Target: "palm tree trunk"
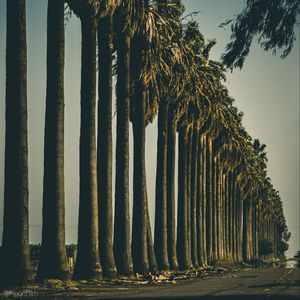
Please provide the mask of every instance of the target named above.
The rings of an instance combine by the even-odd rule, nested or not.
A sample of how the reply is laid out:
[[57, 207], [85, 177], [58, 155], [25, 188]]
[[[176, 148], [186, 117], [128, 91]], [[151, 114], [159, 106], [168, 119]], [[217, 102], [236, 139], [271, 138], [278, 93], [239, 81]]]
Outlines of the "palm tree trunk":
[[38, 268], [37, 277], [40, 280], [51, 278], [64, 279], [68, 278], [69, 272], [66, 259], [65, 238], [64, 168], [64, 47], [65, 43], [64, 30], [64, 1], [56, 0], [48, 0], [47, 33], [47, 78], [46, 101], [45, 135], [44, 142], [44, 178], [43, 201], [43, 216], [42, 239], [40, 259]]
[[155, 217], [155, 234], [154, 238], [155, 252], [158, 266], [159, 270], [168, 270], [169, 266], [167, 244], [167, 145], [168, 117], [168, 105], [165, 99], [161, 99], [158, 115], [158, 129], [157, 152], [156, 182], [156, 194]]
[[198, 148], [199, 144], [198, 140], [199, 134], [197, 126], [194, 126], [192, 134], [192, 141], [191, 164], [191, 208], [190, 212], [191, 218], [191, 254], [192, 262], [195, 269], [199, 266], [198, 258], [197, 229], [197, 198], [198, 176], [198, 165], [199, 165], [198, 161], [199, 155]]
[[233, 190], [232, 185], [233, 187], [232, 171], [229, 171], [228, 178], [228, 228], [229, 246], [229, 259], [232, 260], [233, 258], [233, 215]]
[[[253, 203], [252, 206], [252, 229], [251, 227], [252, 231], [252, 243], [251, 247], [252, 255], [251, 259], [254, 260], [256, 259], [255, 254], [255, 238], [256, 240], [255, 235], [256, 237], [255, 230], [256, 216], [256, 212], [255, 203]], [[252, 202], [255, 202], [255, 198], [254, 201]]]
[[241, 195], [240, 197], [241, 192], [239, 187], [238, 189], [238, 213], [238, 246], [238, 261], [241, 262], [243, 261], [243, 220], [243, 201]]
[[178, 163], [178, 193], [177, 230], [177, 254], [179, 266], [181, 270], [189, 269], [191, 267], [191, 263], [188, 251], [189, 251], [188, 242], [187, 212], [188, 208], [187, 201], [187, 155], [186, 134], [186, 130], [183, 126], [179, 131], [179, 140], [178, 144], [179, 148]]
[[255, 206], [255, 247], [254, 251], [255, 251], [254, 253], [255, 259], [259, 259], [258, 247], [259, 239], [258, 237], [259, 233], [259, 208], [257, 203]]
[[114, 255], [118, 274], [128, 276], [133, 275], [133, 268], [131, 252], [130, 220], [129, 205], [129, 122], [130, 102], [129, 98], [130, 92], [130, 36], [126, 31], [119, 34], [117, 41], [117, 53], [118, 57], [117, 70], [117, 84], [116, 88], [117, 106], [117, 126], [116, 149], [116, 170], [115, 193], [115, 207], [114, 230]]
[[253, 200], [254, 199], [250, 198], [249, 208], [248, 219], [247, 218], [248, 224], [248, 254], [249, 260], [252, 260], [253, 256], [253, 229], [252, 225], [253, 221]]
[[112, 46], [113, 33], [112, 14], [109, 14], [99, 20], [98, 25], [99, 76], [98, 89], [99, 93], [98, 108], [98, 136], [97, 159], [98, 188], [99, 242], [99, 253], [103, 272], [103, 276], [110, 278], [116, 276], [116, 268], [113, 253], [113, 243], [112, 196]]
[[133, 38], [131, 42], [131, 58], [131, 66], [130, 70], [131, 74], [131, 79], [134, 84], [134, 89], [132, 92], [133, 133], [134, 145], [134, 161], [133, 196], [133, 216], [132, 239], [132, 251], [134, 271], [137, 273], [145, 274], [149, 272], [148, 246], [152, 246], [147, 241], [148, 221], [147, 214], [148, 209], [145, 160], [145, 144], [146, 122], [146, 81], [141, 72], [142, 70], [143, 63], [142, 59], [145, 53], [146, 45], [142, 35], [138, 32]]
[[247, 209], [248, 203], [247, 206], [245, 201], [244, 200], [243, 207], [243, 241], [243, 249], [242, 247], [243, 253], [243, 260], [246, 261], [247, 261], [247, 220]]
[[167, 233], [168, 243], [168, 254], [170, 269], [173, 270], [177, 270], [178, 266], [176, 246], [176, 238], [175, 215], [175, 154], [176, 134], [173, 128], [173, 112], [170, 106], [169, 108], [168, 117], [168, 125], [167, 136], [168, 134], [167, 147], [167, 227], [168, 235]]
[[[260, 239], [264, 236], [265, 232], [264, 230], [265, 230], [264, 222], [262, 212], [262, 210], [260, 206], [259, 209], [258, 216], [259, 220], [259, 239]], [[260, 248], [258, 245], [258, 253], [259, 259], [263, 259], [262, 255], [261, 254]]]
[[98, 209], [97, 176], [96, 145], [96, 131], [95, 127], [96, 123], [95, 119], [96, 107], [96, 31], [97, 23], [93, 18], [87, 17], [81, 18], [82, 40], [82, 47], [81, 88], [81, 117], [80, 140], [80, 197], [79, 210], [78, 233], [78, 249], [76, 262], [73, 277], [76, 279], [97, 279], [101, 278], [101, 269], [98, 248]]
[[276, 226], [277, 228], [276, 223], [276, 219], [273, 223], [273, 236], [274, 240], [273, 249], [273, 254], [274, 258], [277, 258], [277, 252], [276, 237]]
[[225, 236], [226, 244], [226, 256], [227, 260], [230, 260], [231, 259], [230, 246], [230, 199], [229, 197], [230, 193], [229, 176], [229, 172], [228, 169], [225, 178], [225, 222], [226, 238]]
[[237, 178], [234, 170], [233, 173], [234, 171], [235, 189], [235, 226], [235, 244], [236, 242], [235, 249], [235, 258], [238, 263], [239, 261], [239, 204], [238, 189], [238, 185]]
[[196, 183], [197, 188], [196, 203], [196, 228], [197, 248], [198, 262], [199, 266], [203, 267], [205, 265], [204, 260], [204, 242], [203, 238], [204, 236], [203, 225], [204, 227], [203, 220], [203, 183], [202, 185], [203, 177], [203, 157], [202, 153], [203, 151], [202, 138], [203, 137], [198, 134], [197, 138], [198, 148], [198, 160], [197, 167], [198, 169]]
[[212, 204], [212, 249], [213, 259], [216, 260], [217, 258], [217, 173], [216, 158], [214, 152], [214, 148], [213, 146], [212, 155]]
[[157, 264], [157, 262], [155, 254], [151, 228], [149, 212], [148, 205], [148, 196], [147, 198], [147, 251], [149, 266], [149, 271], [155, 274], [156, 274], [158, 269]]
[[187, 196], [186, 200], [187, 202], [187, 228], [188, 248], [188, 254], [190, 262], [192, 263], [191, 257], [191, 167], [192, 147], [192, 133], [191, 129], [189, 129], [187, 135], [187, 141], [186, 145], [187, 149], [187, 175], [187, 186], [186, 184]]
[[146, 184], [145, 175], [146, 177], [145, 164], [145, 129], [146, 97], [145, 92], [146, 89], [145, 84], [142, 79], [137, 81], [136, 92], [134, 96], [134, 116], [133, 127], [134, 149], [134, 165], [133, 194], [133, 217], [132, 240], [132, 251], [134, 271], [141, 274], [147, 274], [149, 271], [149, 267], [147, 251], [147, 217]]
[[233, 174], [232, 177], [232, 257], [235, 262], [237, 260], [236, 253], [236, 247], [237, 243], [236, 234], [236, 197], [236, 191], [235, 178]]
[[203, 265], [206, 266], [208, 262], [207, 260], [208, 254], [207, 249], [207, 172], [206, 174], [207, 168], [207, 140], [206, 135], [203, 135], [202, 138], [202, 144], [201, 142], [202, 147], [201, 151], [202, 161], [202, 182], [201, 180], [202, 188], [202, 221], [203, 229], [202, 227], [203, 239], [202, 237], [203, 243]]
[[226, 259], [227, 259], [227, 241], [226, 222], [227, 218], [226, 213], [226, 170], [223, 170], [222, 179], [222, 211], [223, 215], [222, 219], [223, 231], [223, 237], [222, 235], [223, 243], [223, 258]]
[[251, 216], [252, 218], [251, 211], [251, 200], [250, 198], [246, 198], [248, 199], [244, 200], [243, 221], [243, 257], [245, 261], [250, 261], [251, 257], [251, 249], [250, 251], [251, 243]]
[[219, 200], [220, 200], [219, 186], [220, 188], [219, 177], [220, 170], [219, 165], [219, 154], [218, 154], [215, 159], [215, 181], [216, 205], [216, 258], [219, 259], [220, 259], [221, 255], [220, 238], [220, 217], [219, 219], [220, 213], [220, 204]]
[[223, 171], [220, 160], [221, 159], [219, 155], [218, 164], [219, 168], [218, 177], [218, 197], [219, 213], [218, 217], [219, 229], [219, 246], [220, 248], [219, 253], [219, 257], [220, 259], [224, 259], [224, 242], [223, 233], [224, 229], [223, 224], [224, 213], [223, 208], [223, 184], [222, 180], [223, 176]]
[[0, 261], [0, 286], [22, 284], [32, 279], [32, 272], [29, 253], [28, 204], [28, 151], [27, 128], [27, 66], [26, 33], [26, 5], [25, 0], [7, 0], [7, 17], [6, 56], [6, 115], [5, 150], [4, 208], [3, 231], [2, 245]]
[[211, 263], [213, 258], [213, 251], [212, 247], [213, 245], [213, 232], [212, 221], [213, 223], [212, 214], [212, 199], [213, 193], [212, 186], [212, 141], [209, 137], [205, 137], [207, 138], [206, 143], [206, 216], [207, 220], [206, 227], [207, 252], [207, 257], [208, 263]]

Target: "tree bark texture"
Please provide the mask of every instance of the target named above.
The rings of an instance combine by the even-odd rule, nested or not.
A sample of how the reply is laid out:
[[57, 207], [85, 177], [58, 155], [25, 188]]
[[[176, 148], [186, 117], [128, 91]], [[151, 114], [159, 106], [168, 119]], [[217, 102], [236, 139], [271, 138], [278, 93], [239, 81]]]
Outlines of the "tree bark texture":
[[132, 251], [134, 271], [141, 274], [147, 274], [149, 271], [149, 267], [147, 251], [147, 217], [146, 184], [145, 175], [146, 177], [145, 164], [145, 115], [146, 111], [145, 84], [142, 80], [138, 80], [136, 88], [136, 93], [134, 96], [134, 120], [133, 125], [134, 147], [134, 165], [133, 200], [133, 217], [132, 240]]
[[102, 274], [100, 263], [98, 247], [98, 202], [97, 179], [96, 142], [96, 123], [95, 119], [96, 109], [96, 30], [97, 24], [96, 20], [89, 16], [84, 16], [81, 18], [82, 40], [82, 46], [81, 87], [81, 116], [80, 139], [80, 190], [78, 232], [78, 249], [76, 262], [73, 275], [74, 279], [97, 279], [101, 278]]
[[201, 168], [202, 172], [202, 182], [201, 180], [202, 190], [202, 219], [203, 229], [202, 228], [203, 235], [203, 239], [202, 237], [203, 243], [203, 265], [206, 266], [208, 262], [207, 259], [207, 229], [207, 192], [206, 194], [207, 188], [207, 175], [206, 171], [207, 165], [207, 142], [206, 144], [207, 139], [205, 135], [203, 135], [202, 138], [202, 144], [201, 142], [202, 148], [201, 150], [202, 164]]
[[191, 207], [190, 211], [191, 221], [191, 256], [193, 265], [195, 268], [199, 266], [198, 259], [198, 245], [197, 240], [198, 242], [197, 233], [197, 198], [198, 176], [198, 168], [199, 162], [198, 164], [199, 151], [198, 153], [199, 147], [198, 136], [199, 134], [196, 125], [194, 129], [193, 127], [192, 138], [191, 163], [191, 195], [190, 199]]
[[191, 257], [191, 166], [192, 146], [192, 134], [191, 129], [189, 129], [186, 136], [187, 140], [186, 142], [187, 160], [187, 183], [186, 187], [187, 191], [186, 199], [187, 203], [187, 229], [188, 249], [188, 256], [191, 263], [192, 263]]
[[44, 143], [44, 173], [43, 196], [43, 215], [42, 238], [40, 260], [38, 268], [37, 277], [40, 280], [52, 278], [64, 280], [68, 278], [69, 274], [66, 257], [65, 238], [65, 209], [64, 176], [64, 53], [65, 42], [64, 29], [64, 1], [56, 0], [49, 0], [48, 5], [47, 28], [47, 77], [46, 100], [45, 134]]
[[165, 101], [165, 99], [161, 99], [158, 115], [158, 129], [157, 152], [156, 180], [155, 215], [155, 229], [154, 244], [156, 257], [159, 270], [169, 270], [168, 249], [167, 245], [168, 240], [167, 223], [167, 151], [168, 143], [167, 145], [168, 117], [168, 105]]
[[176, 237], [175, 214], [175, 154], [176, 134], [173, 128], [173, 112], [170, 106], [169, 108], [168, 115], [168, 128], [167, 133], [168, 137], [167, 142], [167, 199], [167, 227], [168, 235], [167, 233], [168, 243], [168, 253], [169, 265], [171, 270], [177, 270], [178, 266], [176, 246]]
[[13, 285], [25, 283], [32, 279], [32, 271], [30, 262], [29, 249], [28, 208], [28, 151], [27, 128], [27, 55], [26, 32], [26, 5], [25, 0], [7, 0], [7, 16], [6, 55], [6, 95], [5, 99], [6, 107], [5, 122], [6, 126], [5, 137], [5, 159], [4, 182], [4, 207], [3, 230], [2, 245], [0, 261], [0, 285]]
[[179, 133], [179, 139], [178, 146], [179, 150], [178, 161], [178, 199], [177, 222], [177, 255], [179, 267], [182, 270], [189, 269], [191, 266], [191, 262], [189, 256], [188, 237], [187, 216], [188, 216], [187, 212], [188, 208], [187, 201], [187, 156], [186, 133], [186, 128], [180, 128]]
[[212, 223], [213, 221], [212, 216], [213, 218], [212, 201], [213, 194], [212, 185], [213, 187], [212, 180], [212, 141], [207, 135], [206, 138], [206, 220], [207, 218], [206, 225], [206, 230], [207, 252], [207, 259], [209, 264], [212, 261], [213, 257], [213, 248], [212, 250], [213, 242], [213, 228]]
[[97, 162], [98, 188], [99, 242], [99, 251], [102, 268], [103, 276], [110, 278], [116, 276], [116, 267], [113, 252], [113, 235], [112, 202], [112, 69], [113, 33], [112, 14], [108, 12], [107, 16], [100, 18], [98, 25], [98, 54], [99, 72], [98, 93], [99, 97], [98, 104], [98, 119]]
[[129, 276], [133, 274], [133, 266], [131, 252], [130, 220], [129, 205], [129, 124], [130, 102], [129, 98], [130, 92], [130, 37], [127, 31], [120, 33], [117, 39], [117, 53], [118, 57], [117, 72], [117, 84], [116, 88], [117, 104], [117, 126], [116, 149], [116, 170], [115, 193], [115, 207], [114, 230], [114, 245], [113, 247], [115, 260], [118, 274], [121, 275]]

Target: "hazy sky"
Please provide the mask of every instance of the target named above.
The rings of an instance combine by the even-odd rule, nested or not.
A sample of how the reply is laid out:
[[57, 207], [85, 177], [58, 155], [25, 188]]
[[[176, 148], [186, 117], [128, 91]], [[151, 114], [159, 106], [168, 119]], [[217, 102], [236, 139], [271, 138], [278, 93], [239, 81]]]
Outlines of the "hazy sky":
[[[261, 142], [267, 145], [268, 162], [268, 174], [271, 178], [275, 188], [280, 192], [284, 205], [284, 210], [288, 226], [292, 234], [289, 255], [293, 255], [296, 250], [300, 249], [299, 236], [299, 122], [299, 30], [298, 27], [298, 38], [291, 55], [284, 60], [264, 52], [257, 45], [253, 46], [242, 71], [236, 70], [232, 73], [227, 74], [227, 86], [239, 109], [245, 113], [244, 122], [245, 127], [253, 138], [259, 138]], [[47, 0], [27, 0], [27, 33], [28, 55], [28, 109], [29, 149], [29, 183], [30, 243], [40, 243], [41, 227], [43, 160], [43, 140], [46, 84], [46, 32]], [[67, 243], [77, 243], [77, 231], [79, 172], [79, 149], [80, 61], [80, 45], [81, 41], [79, 21], [73, 16], [66, 28], [65, 99], [66, 103], [65, 122], [65, 177], [66, 199], [66, 237]], [[229, 39], [230, 31], [219, 28], [218, 25], [242, 10], [244, 6], [244, 0], [182, 0], [186, 7], [186, 14], [195, 11], [200, 11], [196, 17], [204, 36], [208, 39], [216, 39], [218, 43], [212, 51], [211, 57], [218, 60]], [[5, 51], [6, 21], [6, 0], [0, 0], [0, 141], [0, 210], [0, 241], [2, 236], [3, 202], [4, 144], [5, 122]], [[147, 129], [146, 154], [148, 194], [152, 225], [154, 210], [157, 126], [155, 120]]]

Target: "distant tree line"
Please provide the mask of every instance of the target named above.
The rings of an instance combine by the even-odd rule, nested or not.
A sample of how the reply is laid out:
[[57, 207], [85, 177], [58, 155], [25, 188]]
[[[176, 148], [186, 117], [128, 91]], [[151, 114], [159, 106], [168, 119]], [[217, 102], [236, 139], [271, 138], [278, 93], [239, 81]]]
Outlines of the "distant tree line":
[[[261, 259], [260, 242], [265, 239], [271, 242], [272, 248], [268, 255], [275, 258], [280, 255], [279, 245], [286, 227], [280, 196], [267, 176], [265, 145], [250, 137], [242, 124], [242, 113], [237, 109], [224, 84], [225, 70], [222, 63], [209, 59], [209, 53], [215, 42], [206, 43], [195, 21], [185, 22], [182, 16], [184, 9], [180, 1], [155, 0], [67, 0], [49, 0], [47, 22], [47, 75], [44, 153], [43, 209], [42, 239], [36, 280], [53, 279], [97, 279], [151, 272], [204, 267], [218, 260], [240, 262]], [[25, 283], [33, 278], [29, 247], [28, 210], [27, 76], [26, 0], [7, 0], [5, 179], [3, 236], [0, 257], [0, 284], [4, 286]], [[81, 49], [80, 182], [77, 256], [73, 275], [69, 270], [66, 261], [65, 234], [64, 173], [64, 88], [65, 20], [73, 13], [80, 19], [82, 40]], [[152, 121], [158, 115], [158, 131], [155, 199], [149, 199], [147, 193], [145, 159], [145, 140], [146, 128]], [[116, 88], [116, 153], [112, 152], [112, 80], [114, 73], [117, 79]], [[133, 191], [129, 191], [129, 125], [131, 121], [133, 130]], [[151, 231], [148, 204], [155, 200], [155, 229]], [[112, 183], [112, 154], [116, 157], [116, 180]], [[129, 195], [133, 192], [132, 232], [129, 208]], [[175, 164], [178, 164], [178, 178], [175, 177]], [[115, 184], [115, 196], [111, 193]]]

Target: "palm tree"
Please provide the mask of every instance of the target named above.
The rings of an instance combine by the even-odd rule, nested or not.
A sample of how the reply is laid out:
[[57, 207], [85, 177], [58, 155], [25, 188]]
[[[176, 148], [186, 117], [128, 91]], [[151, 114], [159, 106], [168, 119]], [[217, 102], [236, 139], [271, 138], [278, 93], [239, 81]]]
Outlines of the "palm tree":
[[173, 118], [174, 120], [173, 112], [173, 108], [169, 106], [168, 117], [167, 142], [167, 225], [168, 251], [169, 265], [171, 270], [177, 270], [178, 266], [176, 246], [176, 238], [175, 215], [175, 151], [176, 133], [173, 126]]
[[183, 11], [180, 1], [174, 2], [172, 6], [168, 5], [168, 1], [162, 0], [158, 2], [157, 11], [167, 18], [167, 24], [172, 30], [171, 34], [162, 27], [161, 34], [163, 39], [162, 54], [163, 61], [167, 64], [171, 72], [162, 72], [158, 74], [159, 90], [158, 128], [157, 153], [156, 184], [155, 234], [155, 249], [158, 262], [158, 266], [161, 270], [174, 269], [178, 269], [178, 264], [176, 256], [175, 223], [174, 175], [175, 153], [174, 112], [178, 104], [176, 101], [184, 89], [182, 87], [183, 84], [181, 71], [186, 68], [185, 64], [187, 52], [183, 44], [180, 43], [181, 28], [180, 17]]
[[215, 162], [216, 151], [215, 147], [216, 137], [214, 136], [215, 137], [211, 137], [211, 187], [211, 193], [212, 191], [211, 198], [211, 209], [212, 213], [211, 217], [212, 217], [211, 221], [212, 229], [212, 259], [215, 260], [217, 259], [217, 228], [216, 223], [217, 219], [216, 200], [217, 193], [216, 192], [216, 180], [217, 176], [216, 169], [216, 160]]
[[[185, 89], [183, 85], [188, 81], [186, 77], [189, 70], [189, 65], [191, 52], [186, 47], [181, 38], [182, 32], [182, 25], [180, 21], [182, 15], [184, 11], [184, 7], [180, 1], [157, 0], [158, 5], [157, 9], [159, 13], [167, 17], [168, 23], [172, 30], [172, 38], [164, 37], [163, 56], [168, 65], [171, 70], [170, 74], [165, 76], [161, 76], [160, 81], [161, 85], [160, 90], [160, 105], [164, 107], [160, 110], [167, 111], [167, 114], [161, 114], [163, 124], [167, 126], [163, 132], [158, 129], [158, 135], [161, 135], [161, 140], [167, 139], [166, 143], [163, 143], [162, 148], [158, 144], [157, 153], [157, 169], [166, 164], [166, 172], [162, 172], [167, 178], [160, 176], [160, 172], [157, 172], [156, 182], [156, 186], [160, 186], [162, 194], [166, 193], [166, 207], [166, 212], [157, 212], [156, 219], [167, 214], [167, 253], [170, 269], [177, 270], [178, 266], [176, 246], [175, 207], [175, 164], [176, 124], [181, 114], [181, 107], [182, 103], [180, 103], [181, 96]], [[156, 231], [158, 237], [155, 239], [164, 239], [158, 227]], [[167, 35], [163, 29], [162, 35]], [[166, 157], [160, 154], [166, 152]], [[161, 202], [157, 196], [156, 202]], [[160, 159], [166, 158], [166, 162]]]
[[187, 131], [186, 141], [187, 161], [186, 160], [187, 166], [187, 181], [186, 185], [187, 209], [187, 229], [188, 249], [188, 255], [191, 262], [192, 264], [191, 244], [191, 170], [192, 142], [192, 128], [188, 128]]
[[167, 246], [168, 235], [167, 228], [167, 188], [166, 190], [167, 182], [167, 141], [168, 133], [167, 135], [168, 127], [168, 104], [164, 98], [160, 98], [160, 103], [158, 117], [158, 130], [157, 151], [156, 186], [156, 195], [155, 218], [155, 251], [158, 263], [159, 270], [165, 270], [169, 269], [169, 264]]
[[101, 278], [102, 272], [99, 256], [98, 245], [98, 202], [97, 179], [96, 142], [95, 114], [96, 106], [96, 45], [97, 15], [99, 12], [99, 7], [97, 2], [69, 0], [68, 3], [73, 11], [81, 19], [82, 47], [81, 59], [82, 64], [81, 71], [81, 117], [80, 140], [80, 192], [79, 211], [78, 234], [78, 251], [73, 275], [74, 279], [97, 279]]
[[27, 67], [26, 32], [26, 4], [25, 0], [9, 0], [7, 3], [7, 26], [6, 49], [6, 121], [5, 144], [5, 168], [4, 199], [4, 212], [2, 245], [0, 261], [0, 285], [2, 286], [22, 284], [32, 279], [32, 271], [29, 253], [28, 206], [28, 151], [27, 128]]
[[[157, 273], [158, 269], [157, 259], [156, 258], [154, 246], [152, 233], [151, 226], [150, 222], [149, 209], [147, 209], [147, 251], [149, 267], [149, 271], [155, 274]], [[148, 205], [148, 197], [147, 199], [147, 207]], [[146, 193], [146, 198], [147, 196], [147, 191]]]
[[[218, 153], [219, 152], [215, 151], [214, 164], [214, 171], [213, 169], [214, 175], [214, 205], [215, 207], [214, 212], [215, 210], [214, 217], [214, 224], [215, 244], [215, 258], [216, 260], [220, 259], [220, 248], [219, 233], [220, 229], [219, 218], [218, 219], [219, 213], [219, 193], [218, 189], [219, 181], [219, 166]], [[219, 140], [215, 139], [215, 144], [217, 144]]]
[[[134, 148], [134, 167], [133, 190], [133, 216], [132, 239], [132, 253], [134, 270], [135, 272], [145, 274], [149, 272], [149, 267], [147, 251], [147, 208], [146, 187], [145, 150], [145, 138], [146, 116], [146, 83], [144, 78], [139, 78], [140, 75], [137, 74], [138, 70], [135, 71], [132, 78], [137, 80], [134, 93], [132, 97], [134, 107], [133, 126]], [[132, 42], [131, 53], [131, 57], [135, 57], [137, 59], [134, 63], [138, 68], [142, 68], [141, 56], [144, 55], [143, 51], [142, 40], [135, 37]], [[133, 69], [133, 62], [132, 65], [131, 69]]]
[[[136, 9], [139, 13], [139, 24], [131, 42], [131, 55], [134, 59], [131, 60], [131, 73], [132, 87], [131, 118], [133, 125], [134, 151], [134, 177], [133, 184], [134, 188], [133, 199], [133, 217], [132, 240], [132, 249], [133, 263], [135, 271], [142, 273], [148, 272], [149, 268], [149, 259], [148, 255], [152, 253], [150, 237], [150, 221], [148, 217], [148, 205], [146, 179], [145, 160], [145, 126], [152, 121], [157, 112], [158, 104], [158, 88], [157, 77], [160, 72], [167, 72], [164, 68], [168, 65], [162, 61], [162, 35], [160, 35], [161, 29], [167, 27], [164, 18], [154, 11], [155, 7], [147, 0], [136, 2]], [[150, 258], [154, 263], [154, 257]], [[163, 251], [167, 251], [166, 246]]]
[[[265, 179], [261, 181], [264, 183], [259, 186], [261, 186], [258, 190], [257, 200], [254, 206], [253, 217], [254, 218], [253, 225], [253, 233], [254, 247], [253, 245], [254, 251], [254, 258], [257, 259], [259, 258], [259, 248], [258, 250], [259, 244], [259, 211], [260, 201], [261, 195], [263, 190], [265, 190], [264, 187]], [[258, 139], [254, 139], [253, 143], [253, 147], [257, 158], [258, 165], [262, 172], [262, 176], [265, 178], [267, 173], [267, 169], [266, 171], [268, 159], [267, 158], [267, 154], [265, 150], [266, 146], [265, 144], [261, 144], [259, 140]]]
[[112, 68], [113, 34], [113, 25], [112, 8], [105, 17], [100, 18], [98, 25], [99, 79], [98, 85], [99, 93], [98, 116], [98, 136], [97, 159], [98, 189], [99, 240], [99, 251], [103, 272], [104, 277], [113, 277], [117, 274], [113, 252], [113, 239], [112, 235], [113, 231], [112, 208]]
[[201, 214], [199, 211], [199, 216], [202, 216], [202, 232], [201, 230], [202, 236], [201, 240], [202, 244], [202, 253], [200, 253], [201, 257], [202, 263], [205, 267], [207, 264], [207, 240], [206, 236], [207, 224], [207, 216], [206, 187], [207, 187], [206, 180], [206, 166], [207, 162], [206, 157], [206, 135], [202, 133], [201, 138], [201, 145], [200, 143], [201, 155], [200, 175], [201, 183], [200, 181], [201, 187], [201, 194], [198, 196], [202, 197], [197, 201], [201, 202], [198, 204], [200, 208], [201, 212]]
[[129, 202], [129, 125], [130, 103], [129, 97], [130, 93], [130, 20], [126, 20], [127, 10], [130, 6], [128, 2], [123, 1], [120, 8], [115, 11], [114, 23], [116, 27], [116, 39], [115, 37], [117, 52], [117, 84], [116, 88], [117, 106], [117, 120], [116, 155], [116, 171], [115, 194], [115, 209], [114, 232], [114, 256], [116, 261], [117, 271], [119, 275], [133, 275], [133, 270], [130, 241], [130, 225]]
[[199, 155], [199, 130], [197, 126], [194, 126], [193, 130], [192, 141], [192, 145], [191, 168], [191, 210], [190, 208], [191, 214], [191, 251], [192, 263], [195, 268], [199, 266], [198, 255], [198, 250], [197, 225], [197, 188], [200, 183], [198, 175], [199, 169], [198, 170], [199, 162], [198, 163]]
[[167, 132], [168, 136], [167, 147], [167, 220], [168, 242], [168, 254], [170, 269], [173, 270], [177, 270], [178, 266], [176, 246], [176, 238], [175, 215], [175, 151], [176, 133], [173, 127], [173, 110], [170, 106], [168, 113], [168, 128]]
[[204, 238], [203, 225], [204, 227], [203, 220], [203, 194], [202, 196], [203, 191], [202, 176], [203, 178], [202, 167], [203, 163], [202, 154], [202, 136], [200, 132], [199, 130], [197, 138], [198, 146], [198, 157], [197, 170], [198, 168], [196, 182], [197, 182], [196, 187], [196, 231], [197, 253], [197, 257], [199, 266], [203, 267], [205, 265], [204, 252], [204, 241], [203, 236]]
[[188, 76], [191, 52], [189, 51], [181, 38], [182, 34], [182, 25], [180, 21], [184, 8], [180, 1], [173, 1], [159, 0], [157, 9], [159, 13], [167, 18], [166, 23], [173, 31], [169, 32], [162, 28], [161, 33], [163, 40], [162, 54], [163, 62], [168, 66], [170, 71], [166, 73], [162, 72], [158, 75], [159, 89], [158, 137], [157, 150], [156, 196], [155, 225], [155, 246], [160, 269], [178, 269], [176, 249], [175, 226], [175, 189], [174, 182], [175, 160], [175, 145], [176, 135], [175, 133], [176, 121], [180, 116], [180, 108], [181, 104], [178, 100], [185, 89], [184, 86], [188, 80], [183, 75]]
[[205, 144], [206, 144], [206, 205], [207, 211], [206, 209], [207, 219], [207, 228], [206, 232], [207, 246], [207, 256], [208, 262], [211, 262], [213, 258], [213, 241], [212, 243], [213, 238], [212, 217], [213, 217], [212, 204], [212, 196], [213, 198], [212, 189], [212, 154], [213, 156], [212, 140], [207, 136]]
[[187, 156], [186, 133], [186, 129], [183, 125], [179, 130], [178, 151], [178, 205], [177, 230], [177, 254], [179, 266], [181, 270], [189, 269], [191, 266], [191, 262], [188, 251], [189, 251], [188, 244], [188, 237], [187, 216], [188, 218], [187, 209], [188, 209], [187, 202]]
[[[199, 113], [201, 115], [203, 100], [201, 96], [205, 93], [204, 91], [207, 80], [204, 75], [201, 68], [204, 60], [201, 51], [203, 50], [204, 40], [202, 34], [198, 31], [196, 22], [193, 22], [187, 25], [187, 29], [183, 33], [185, 46], [182, 48], [189, 53], [189, 58], [182, 56], [189, 67], [184, 73], [186, 78], [180, 80], [183, 90], [179, 95], [175, 95], [180, 99], [172, 105], [176, 108], [174, 115], [177, 119], [179, 135], [179, 149], [178, 166], [179, 170], [178, 179], [178, 215], [177, 238], [177, 251], [179, 266], [182, 270], [192, 267], [192, 258], [196, 267], [198, 264], [198, 255], [197, 250], [198, 244], [197, 240], [196, 227], [197, 222], [196, 217], [197, 206], [196, 201], [198, 194], [197, 184], [196, 184], [198, 168], [196, 167], [198, 159], [197, 157], [197, 147], [196, 143], [197, 135], [193, 128], [198, 128]], [[184, 70], [184, 67], [179, 69]]]
[[47, 52], [47, 74], [46, 107], [45, 134], [44, 161], [44, 179], [43, 202], [43, 223], [41, 253], [37, 276], [39, 280], [50, 278], [67, 279], [69, 272], [66, 261], [65, 238], [65, 229], [64, 184], [64, 1], [56, 0], [48, 0]]

